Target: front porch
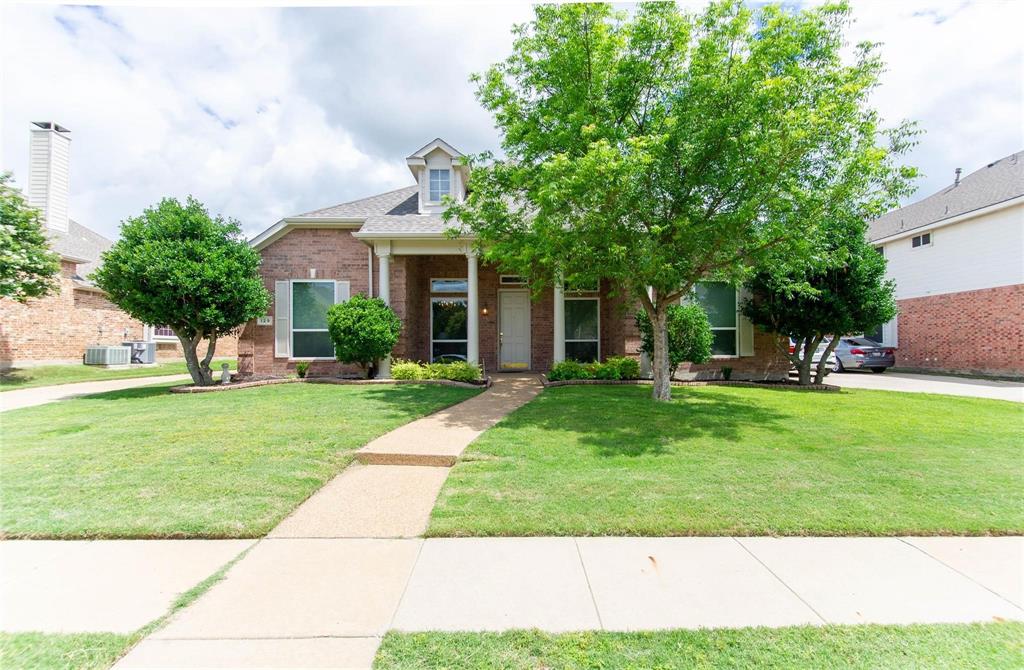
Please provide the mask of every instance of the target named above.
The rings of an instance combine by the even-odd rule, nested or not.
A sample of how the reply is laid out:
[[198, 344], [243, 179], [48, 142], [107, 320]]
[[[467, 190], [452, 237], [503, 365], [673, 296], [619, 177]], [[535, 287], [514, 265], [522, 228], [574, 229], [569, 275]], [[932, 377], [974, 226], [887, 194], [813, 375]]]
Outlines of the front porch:
[[609, 295], [610, 287], [603, 285], [590, 291], [564, 291], [556, 287], [533, 297], [523, 278], [499, 272], [495, 267], [480, 262], [477, 256], [463, 241], [389, 240], [373, 243], [377, 264], [378, 296], [393, 307], [405, 324], [392, 358], [431, 361], [447, 358], [481, 363], [486, 371], [546, 371], [555, 362], [572, 357], [583, 361], [598, 360], [615, 355], [638, 354], [639, 338], [632, 323], [633, 317], [621, 297]]

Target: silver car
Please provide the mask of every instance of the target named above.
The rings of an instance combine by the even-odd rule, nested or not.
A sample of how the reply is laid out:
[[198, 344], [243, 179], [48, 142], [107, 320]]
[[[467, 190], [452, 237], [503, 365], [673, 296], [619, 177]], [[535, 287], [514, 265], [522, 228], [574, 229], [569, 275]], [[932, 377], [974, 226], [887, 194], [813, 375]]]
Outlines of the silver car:
[[[820, 361], [830, 341], [831, 340], [823, 340], [818, 346], [812, 356], [812, 364], [811, 368], [812, 372], [816, 371]], [[831, 351], [826, 363], [827, 368], [831, 369], [835, 369], [835, 364], [836, 360], [835, 353]], [[795, 354], [796, 344], [792, 338], [789, 339], [789, 354]], [[796, 372], [796, 366], [791, 366], [791, 373]]]
[[883, 373], [886, 369], [895, 365], [895, 350], [864, 337], [842, 337], [834, 352], [836, 357], [832, 368], [834, 372], [842, 372], [853, 369], [869, 369], [875, 373]]

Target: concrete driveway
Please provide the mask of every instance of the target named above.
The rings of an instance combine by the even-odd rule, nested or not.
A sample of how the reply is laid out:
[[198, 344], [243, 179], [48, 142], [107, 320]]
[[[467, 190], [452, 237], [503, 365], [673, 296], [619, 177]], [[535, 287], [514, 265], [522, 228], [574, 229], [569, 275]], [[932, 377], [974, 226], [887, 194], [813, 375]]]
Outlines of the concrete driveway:
[[852, 388], [940, 394], [1024, 402], [1024, 383], [975, 378], [905, 373], [888, 371], [881, 374], [868, 372], [850, 371], [842, 373], [831, 373], [825, 378], [826, 383], [834, 384], [845, 388]]

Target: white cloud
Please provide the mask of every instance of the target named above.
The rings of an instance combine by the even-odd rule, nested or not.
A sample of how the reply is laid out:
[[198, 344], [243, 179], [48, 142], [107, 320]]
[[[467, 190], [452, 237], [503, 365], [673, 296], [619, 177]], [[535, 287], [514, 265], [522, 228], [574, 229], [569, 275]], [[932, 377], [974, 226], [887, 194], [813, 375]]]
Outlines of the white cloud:
[[[403, 157], [438, 134], [470, 153], [498, 147], [490, 116], [477, 105], [467, 76], [506, 55], [511, 45], [510, 25], [529, 19], [528, 5], [452, 5], [395, 8], [241, 9], [237, 10], [20, 6], [0, 7], [0, 93], [3, 99], [0, 164], [20, 177], [26, 169], [30, 120], [54, 120], [73, 130], [71, 215], [80, 222], [113, 237], [119, 221], [166, 196], [196, 195], [215, 211], [239, 218], [250, 235], [285, 216], [409, 184]], [[917, 118], [928, 132], [910, 160], [927, 172], [920, 196], [949, 183], [955, 166], [971, 170], [1022, 147], [1024, 49], [1014, 30], [1024, 23], [1024, 3], [989, 1], [966, 3], [861, 1], [854, 4], [853, 40], [881, 41], [889, 69], [876, 102], [887, 119]]]

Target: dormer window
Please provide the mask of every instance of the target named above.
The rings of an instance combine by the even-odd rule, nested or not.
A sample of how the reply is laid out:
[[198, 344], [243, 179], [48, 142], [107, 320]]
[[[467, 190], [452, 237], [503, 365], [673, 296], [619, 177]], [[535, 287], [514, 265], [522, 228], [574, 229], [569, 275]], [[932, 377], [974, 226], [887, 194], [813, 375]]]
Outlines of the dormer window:
[[442, 197], [450, 194], [450, 170], [446, 169], [429, 169], [429, 197], [431, 202], [440, 202]]

